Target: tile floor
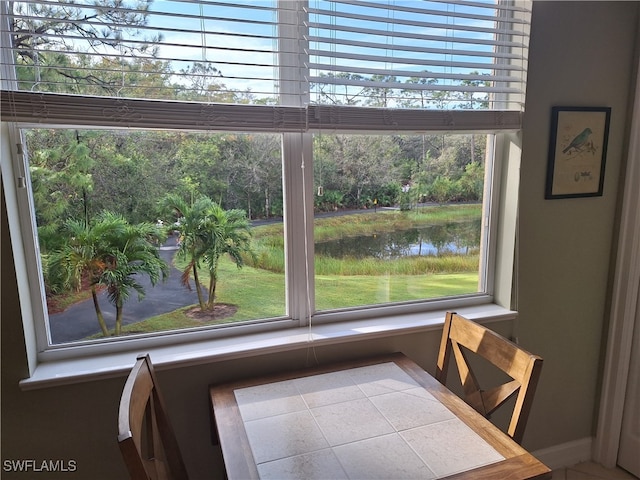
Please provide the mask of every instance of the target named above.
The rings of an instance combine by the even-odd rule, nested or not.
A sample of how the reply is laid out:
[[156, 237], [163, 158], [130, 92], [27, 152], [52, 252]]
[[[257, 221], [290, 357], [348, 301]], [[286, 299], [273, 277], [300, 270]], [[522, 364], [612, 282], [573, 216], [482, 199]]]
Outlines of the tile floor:
[[585, 462], [573, 466], [560, 469], [553, 471], [553, 480], [638, 480], [636, 477], [619, 468], [613, 470], [607, 469], [598, 464], [591, 462]]

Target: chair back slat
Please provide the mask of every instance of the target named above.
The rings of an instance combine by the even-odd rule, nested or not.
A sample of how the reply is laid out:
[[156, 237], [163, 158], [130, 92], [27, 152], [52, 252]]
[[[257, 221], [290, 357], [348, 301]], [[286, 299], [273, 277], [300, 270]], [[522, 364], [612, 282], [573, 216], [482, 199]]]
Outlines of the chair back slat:
[[[512, 342], [492, 331], [455, 313], [449, 312], [446, 316], [436, 370], [436, 377], [441, 383], [446, 384], [450, 358], [454, 359], [463, 389], [466, 402], [483, 415], [487, 417], [498, 408], [515, 395], [516, 399], [507, 432], [516, 442], [521, 443], [542, 366], [542, 358], [528, 352]], [[508, 382], [487, 390], [481, 387], [468, 360], [468, 352], [484, 358], [511, 378]]]
[[138, 358], [125, 383], [120, 403], [118, 421], [118, 442], [126, 465], [132, 480], [184, 480], [188, 478], [176, 438], [170, 423], [165, 405], [159, 389], [151, 361], [147, 354]]

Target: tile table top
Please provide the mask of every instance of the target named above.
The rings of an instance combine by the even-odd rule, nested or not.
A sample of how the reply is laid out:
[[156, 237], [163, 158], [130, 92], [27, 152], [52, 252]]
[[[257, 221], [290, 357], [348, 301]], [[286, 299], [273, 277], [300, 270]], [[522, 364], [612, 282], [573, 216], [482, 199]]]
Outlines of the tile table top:
[[369, 478], [389, 479], [393, 477], [435, 479], [503, 460], [501, 455], [392, 361], [380, 364], [238, 389], [234, 393], [261, 479], [329, 478], [334, 479]]

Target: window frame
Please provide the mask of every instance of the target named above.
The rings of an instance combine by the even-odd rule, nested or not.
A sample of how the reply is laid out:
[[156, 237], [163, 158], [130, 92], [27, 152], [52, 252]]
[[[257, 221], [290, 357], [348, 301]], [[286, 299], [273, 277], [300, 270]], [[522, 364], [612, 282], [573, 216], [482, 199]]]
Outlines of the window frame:
[[[21, 298], [28, 293], [30, 306], [28, 310], [31, 314], [39, 359], [46, 360], [84, 355], [88, 348], [100, 354], [128, 348], [130, 344], [142, 347], [171, 344], [177, 342], [224, 337], [295, 327], [309, 327], [313, 325], [430, 311], [460, 306], [490, 303], [493, 299], [493, 284], [496, 250], [497, 211], [499, 203], [500, 159], [493, 157], [494, 147], [487, 154], [485, 170], [485, 197], [483, 201], [483, 217], [481, 265], [481, 286], [478, 293], [461, 296], [406, 302], [370, 305], [340, 309], [335, 311], [314, 311], [315, 280], [313, 243], [313, 180], [312, 133], [282, 133], [283, 183], [285, 210], [284, 224], [285, 240], [285, 274], [287, 315], [280, 317], [242, 322], [218, 328], [205, 327], [152, 333], [131, 338], [127, 337], [60, 344], [50, 344], [48, 319], [37, 237], [35, 214], [31, 192], [27, 150], [20, 156], [17, 146], [12, 156], [11, 171], [4, 172], [3, 178], [16, 178], [16, 208], [20, 233], [18, 243], [23, 246], [24, 264], [27, 268], [28, 292], [23, 289]], [[22, 142], [22, 129], [37, 126], [13, 124], [9, 129], [14, 139], [10, 144], [15, 146]], [[495, 140], [492, 145], [504, 134], [494, 134]], [[17, 226], [11, 225], [13, 238], [14, 230]]]

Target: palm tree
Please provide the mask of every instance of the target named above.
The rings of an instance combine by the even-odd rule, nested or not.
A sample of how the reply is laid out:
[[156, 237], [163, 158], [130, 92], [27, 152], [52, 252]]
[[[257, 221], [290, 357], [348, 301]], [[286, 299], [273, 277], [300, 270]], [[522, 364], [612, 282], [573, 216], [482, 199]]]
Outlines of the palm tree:
[[219, 205], [215, 203], [208, 209], [203, 227], [204, 239], [206, 247], [203, 256], [209, 272], [209, 281], [207, 309], [212, 309], [215, 301], [215, 292], [217, 284], [219, 260], [225, 254], [229, 255], [239, 269], [244, 265], [243, 254], [253, 255], [251, 248], [251, 237], [250, 224], [245, 212], [238, 209], [225, 210]]
[[122, 231], [123, 223], [112, 217], [104, 217], [99, 219], [91, 225], [87, 225], [84, 221], [70, 220], [63, 225], [62, 232], [67, 238], [65, 243], [59, 250], [52, 252], [49, 264], [49, 273], [59, 278], [64, 287], [78, 291], [82, 288], [83, 283], [87, 282], [90, 288], [98, 322], [104, 336], [108, 336], [108, 330], [98, 300], [97, 294], [101, 276], [105, 268], [104, 254], [105, 244], [104, 240], [107, 235], [117, 235]]
[[[183, 258], [187, 258], [188, 262], [182, 274], [182, 283], [190, 289], [190, 276], [193, 275], [201, 310], [211, 309], [214, 305], [218, 274], [219, 259], [225, 254], [229, 255], [240, 269], [244, 264], [243, 254], [253, 255], [250, 243], [250, 224], [245, 212], [237, 209], [225, 210], [218, 204], [206, 196], [200, 197], [191, 205], [178, 196], [174, 195], [169, 195], [162, 200], [163, 208], [172, 210], [178, 217], [176, 229], [180, 232], [180, 246], [178, 252]], [[206, 302], [202, 293], [199, 276], [199, 270], [201, 262], [205, 262], [209, 275], [208, 298]]]
[[201, 289], [198, 270], [205, 248], [204, 237], [202, 233], [202, 225], [207, 211], [213, 203], [208, 197], [202, 197], [192, 204], [188, 204], [179, 195], [169, 194], [161, 202], [161, 207], [166, 210], [170, 210], [177, 216], [176, 227], [180, 235], [178, 255], [189, 260], [182, 273], [181, 283], [191, 290], [190, 277], [193, 274], [196, 291], [201, 309], [205, 310], [205, 303]]
[[136, 280], [140, 274], [146, 274], [154, 287], [160, 278], [164, 279], [168, 273], [168, 266], [165, 261], [160, 258], [157, 247], [153, 244], [162, 240], [162, 233], [156, 225], [150, 223], [128, 224], [124, 218], [120, 217], [124, 224], [121, 231], [107, 237], [108, 250], [104, 256], [105, 268], [100, 277], [100, 283], [106, 287], [108, 299], [116, 308], [115, 336], [120, 335], [122, 326], [123, 306], [130, 296], [132, 289], [137, 292], [139, 301], [143, 299], [145, 294], [144, 287]]
[[106, 286], [109, 301], [116, 306], [116, 318], [115, 335], [121, 334], [122, 307], [129, 295], [131, 287], [136, 290], [140, 300], [144, 295], [144, 289], [136, 280], [134, 275], [140, 273], [148, 274], [154, 286], [161, 274], [165, 278], [169, 267], [159, 256], [157, 249], [152, 242], [161, 240], [162, 233], [155, 225], [146, 223], [131, 225], [122, 216], [103, 211], [95, 220], [88, 225], [83, 221], [71, 220], [65, 223], [63, 230], [68, 238], [64, 246], [52, 254], [49, 267], [53, 273], [63, 279], [65, 286], [79, 290], [85, 282], [89, 284], [99, 325], [104, 336], [110, 335], [98, 301], [98, 286]]

